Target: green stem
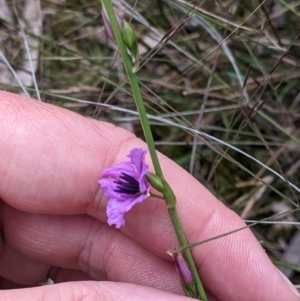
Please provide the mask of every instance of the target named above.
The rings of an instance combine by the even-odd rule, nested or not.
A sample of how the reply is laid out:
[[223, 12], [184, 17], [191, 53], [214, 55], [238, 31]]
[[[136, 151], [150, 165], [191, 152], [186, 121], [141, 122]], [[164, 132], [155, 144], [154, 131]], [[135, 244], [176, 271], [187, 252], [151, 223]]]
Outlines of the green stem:
[[163, 200], [165, 201], [165, 198], [161, 196], [154, 194], [150, 193], [150, 197], [151, 197]]
[[[195, 281], [196, 288], [199, 295], [200, 300], [204, 301], [208, 300], [201, 281], [199, 277], [197, 269], [191, 254], [190, 249], [187, 248], [182, 250], [185, 258], [189, 265], [192, 273], [194, 277]], [[175, 208], [168, 208], [169, 214], [171, 218], [178, 239], [181, 246], [185, 246], [187, 245], [187, 241], [184, 234], [176, 211]]]
[[[168, 206], [168, 210], [176, 233], [181, 246], [182, 247], [186, 247], [187, 242], [178, 218], [175, 207], [176, 199], [173, 192], [167, 183], [165, 182], [154, 145], [154, 141], [146, 113], [146, 111], [140, 90], [137, 77], [132, 68], [133, 68], [130, 57], [128, 55], [119, 26], [114, 13], [113, 7], [110, 0], [102, 0], [104, 5], [119, 49], [124, 65], [132, 91], [140, 118], [145, 137], [156, 175], [163, 180], [164, 192], [164, 198]], [[202, 301], [207, 301], [207, 299], [194, 262], [189, 249], [185, 249], [183, 252], [190, 267], [195, 280], [197, 290], [199, 296]]]
[[110, 0], [103, 0], [104, 5], [107, 12], [110, 23], [121, 55], [128, 78], [132, 91], [133, 95], [140, 118], [143, 130], [148, 147], [149, 151], [156, 174], [163, 179], [163, 174], [158, 159], [156, 151], [154, 146], [154, 142], [152, 134], [146, 113], [146, 111], [142, 97], [139, 87], [138, 80], [136, 74], [132, 70], [133, 67], [131, 61], [130, 57], [128, 55], [125, 44], [124, 44], [120, 29], [114, 13], [114, 11]]

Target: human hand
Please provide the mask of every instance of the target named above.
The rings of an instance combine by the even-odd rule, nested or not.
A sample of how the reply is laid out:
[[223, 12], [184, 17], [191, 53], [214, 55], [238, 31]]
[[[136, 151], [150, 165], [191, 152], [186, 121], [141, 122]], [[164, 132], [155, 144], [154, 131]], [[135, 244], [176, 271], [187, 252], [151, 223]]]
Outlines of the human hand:
[[[105, 211], [107, 200], [97, 182], [102, 170], [124, 160], [131, 149], [135, 147], [147, 148], [146, 144], [130, 133], [106, 123], [88, 119], [60, 108], [6, 92], [0, 92], [0, 116], [1, 124], [0, 147], [1, 152], [0, 169], [0, 228], [3, 235], [0, 244], [0, 272], [2, 289], [26, 287], [22, 290], [0, 290], [0, 300], [22, 300], [26, 301], [59, 300], [166, 300], [184, 301], [178, 277], [167, 251], [178, 245], [165, 205], [161, 200], [149, 199], [136, 206], [125, 216], [126, 225], [119, 230], [108, 226]], [[246, 300], [294, 301], [299, 300], [271, 262], [249, 229], [246, 229], [194, 248], [192, 252], [210, 301], [221, 300], [241, 301]], [[202, 240], [245, 226], [242, 220], [213, 196], [197, 181], [168, 158], [159, 155], [165, 177], [177, 196], [177, 209], [184, 230], [190, 243]], [[55, 281], [55, 285], [35, 287], [49, 277]]]

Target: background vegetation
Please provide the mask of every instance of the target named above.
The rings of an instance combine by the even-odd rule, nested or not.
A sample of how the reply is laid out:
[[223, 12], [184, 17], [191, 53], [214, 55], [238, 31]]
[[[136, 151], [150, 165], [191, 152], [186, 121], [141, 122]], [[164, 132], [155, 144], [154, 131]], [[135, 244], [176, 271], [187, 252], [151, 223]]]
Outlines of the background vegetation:
[[[300, 262], [298, 254], [300, 245], [298, 201], [300, 188], [299, 170], [300, 162], [300, 140], [299, 133], [300, 117], [299, 70], [300, 46], [299, 40], [300, 20], [299, 2], [282, 0], [218, 1], [153, 0], [113, 0], [116, 11], [130, 22], [138, 38], [141, 66], [138, 76], [158, 149], [190, 172], [223, 202], [239, 214], [243, 219], [255, 221], [267, 218], [277, 221], [272, 223], [262, 222], [251, 228], [272, 259], [282, 264], [290, 263], [295, 270]], [[0, 88], [29, 95], [42, 101], [69, 109], [89, 117], [114, 123], [131, 131], [143, 138], [133, 99], [115, 46], [106, 36], [101, 16], [101, 0], [51, 0], [39, 2], [35, 0], [22, 1], [0, 0]], [[299, 283], [299, 274], [284, 270], [295, 283]], [[296, 252], [296, 260], [291, 254], [293, 247]], [[270, 218], [283, 212], [287, 214]]]

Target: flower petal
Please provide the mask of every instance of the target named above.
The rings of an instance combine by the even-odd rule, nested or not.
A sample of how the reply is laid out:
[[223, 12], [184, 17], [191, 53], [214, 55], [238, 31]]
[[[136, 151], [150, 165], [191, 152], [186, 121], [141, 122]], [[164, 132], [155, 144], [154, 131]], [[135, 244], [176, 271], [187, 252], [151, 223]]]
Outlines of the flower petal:
[[132, 209], [132, 207], [138, 203], [141, 203], [148, 196], [143, 194], [138, 194], [140, 195], [133, 195], [129, 196], [126, 200], [121, 200], [113, 198], [110, 199], [108, 203], [106, 212], [108, 217], [108, 224], [111, 225], [116, 225], [116, 228], [119, 228], [125, 224], [124, 215], [124, 214]]
[[137, 177], [137, 175], [134, 166], [129, 162], [122, 162], [110, 168], [104, 169], [102, 173], [102, 177], [110, 177], [116, 179], [118, 179], [121, 173], [122, 172], [127, 174], [138, 180]]
[[139, 175], [144, 174], [148, 171], [149, 165], [148, 166], [145, 162], [145, 157], [147, 153], [147, 151], [140, 148], [133, 148], [128, 156], [130, 159], [132, 163], [136, 168], [137, 172]]
[[124, 215], [127, 212], [136, 204], [141, 202], [149, 196], [150, 186], [149, 182], [147, 181], [146, 174], [148, 171], [149, 166], [145, 162], [145, 157], [148, 151], [138, 148], [134, 148], [128, 156], [132, 162], [122, 162], [110, 168], [104, 169], [102, 173], [102, 178], [98, 181], [104, 191], [104, 192], [109, 199], [106, 212], [108, 217], [108, 225], [115, 225], [118, 229], [125, 224]]
[[117, 184], [112, 181], [109, 179], [102, 179], [98, 181], [99, 183], [103, 189], [107, 197], [112, 198], [122, 199], [121, 198], [121, 194], [115, 191], [117, 188]]
[[114, 204], [117, 200], [111, 198], [108, 204], [106, 212], [108, 219], [108, 221], [107, 221], [110, 226], [115, 225], [116, 228], [119, 228], [125, 224], [125, 220], [124, 220], [123, 216], [125, 212], [120, 211], [119, 207]]

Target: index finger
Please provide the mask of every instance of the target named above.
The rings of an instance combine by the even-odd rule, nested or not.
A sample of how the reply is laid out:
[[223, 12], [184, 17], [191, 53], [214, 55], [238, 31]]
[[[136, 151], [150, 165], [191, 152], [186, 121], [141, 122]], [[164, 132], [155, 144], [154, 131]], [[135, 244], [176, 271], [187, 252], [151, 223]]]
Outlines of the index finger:
[[[131, 149], [135, 147], [146, 148], [146, 145], [132, 134], [124, 130], [105, 123], [87, 119], [69, 111], [13, 94], [2, 92], [0, 96], [0, 116], [3, 125], [0, 140], [0, 148], [3, 159], [0, 163], [0, 174], [2, 181], [0, 192], [1, 198], [15, 208], [29, 212], [59, 214], [73, 214], [86, 213], [103, 221], [106, 221], [105, 208], [107, 201], [98, 185], [97, 181], [102, 170], [124, 160]], [[248, 300], [299, 300], [288, 287], [259, 244], [248, 229], [197, 247], [192, 251], [205, 286], [218, 300], [243, 300], [247, 296]], [[160, 161], [167, 181], [174, 190], [178, 200], [177, 209], [184, 229], [190, 242], [203, 240], [245, 226], [240, 218], [216, 199], [197, 181], [165, 156], [159, 155]], [[163, 202], [159, 200], [146, 200], [126, 215], [126, 226], [121, 230], [151, 251], [163, 257], [166, 251], [177, 244], [176, 239]]]

